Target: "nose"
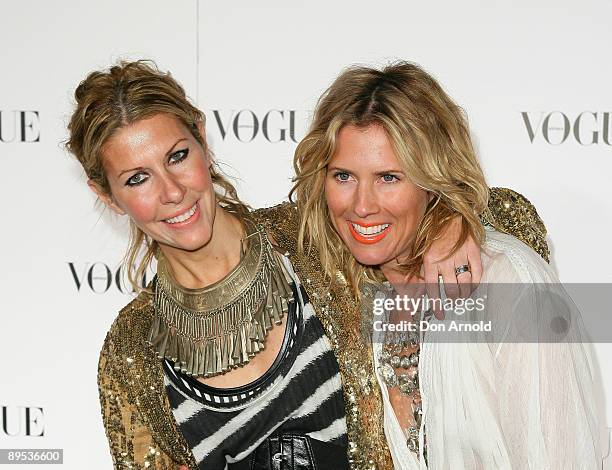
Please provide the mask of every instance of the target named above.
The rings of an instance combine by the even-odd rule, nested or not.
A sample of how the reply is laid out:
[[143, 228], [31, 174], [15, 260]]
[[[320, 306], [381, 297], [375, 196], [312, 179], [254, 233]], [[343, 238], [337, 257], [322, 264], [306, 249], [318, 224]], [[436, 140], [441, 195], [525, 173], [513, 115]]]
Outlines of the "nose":
[[374, 189], [370, 184], [364, 183], [359, 183], [355, 195], [353, 209], [354, 212], [358, 217], [363, 218], [375, 214], [379, 211], [378, 197]]
[[162, 203], [167, 204], [176, 204], [182, 202], [185, 194], [185, 187], [180, 182], [176, 176], [168, 172], [161, 175], [161, 191], [160, 198]]

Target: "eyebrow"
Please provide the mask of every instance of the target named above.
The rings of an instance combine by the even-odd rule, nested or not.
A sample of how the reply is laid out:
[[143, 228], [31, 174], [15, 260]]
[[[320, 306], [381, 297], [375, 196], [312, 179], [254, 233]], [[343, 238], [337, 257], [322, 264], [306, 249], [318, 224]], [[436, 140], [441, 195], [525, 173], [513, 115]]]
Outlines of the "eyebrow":
[[374, 173], [378, 176], [383, 176], [383, 175], [396, 173], [400, 174], [404, 174], [403, 170], [399, 169], [387, 169], [389, 170], [385, 170]]
[[[373, 173], [377, 176], [382, 176], [388, 174], [397, 173], [404, 174], [403, 170], [399, 169], [387, 169], [389, 170], [384, 170]], [[348, 173], [352, 173], [353, 172], [349, 170], [341, 167], [333, 166], [328, 166], [327, 170], [330, 171], [339, 171]]]
[[349, 170], [341, 167], [333, 166], [327, 166], [327, 171], [339, 171], [349, 173], [353, 173]]
[[[187, 140], [187, 139], [188, 138], [184, 137], [179, 139], [166, 151], [165, 156], [169, 156], [180, 142]], [[144, 167], [138, 167], [124, 170], [119, 173], [118, 177], [121, 177], [124, 173], [128, 173], [134, 171], [139, 171], [144, 169]]]

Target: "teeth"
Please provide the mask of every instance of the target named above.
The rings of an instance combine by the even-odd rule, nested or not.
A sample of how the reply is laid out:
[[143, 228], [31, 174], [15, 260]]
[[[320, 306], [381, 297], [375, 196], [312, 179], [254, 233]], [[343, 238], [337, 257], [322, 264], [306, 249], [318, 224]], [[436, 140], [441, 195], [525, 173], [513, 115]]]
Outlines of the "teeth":
[[178, 216], [174, 217], [170, 219], [166, 219], [165, 222], [172, 224], [182, 222], [192, 217], [196, 210], [197, 203], [196, 205], [195, 203], [193, 207], [192, 207], [186, 212]]
[[364, 227], [360, 225], [355, 223], [351, 223], [356, 232], [362, 235], [376, 235], [380, 233], [387, 228], [391, 224], [384, 224], [367, 227]]

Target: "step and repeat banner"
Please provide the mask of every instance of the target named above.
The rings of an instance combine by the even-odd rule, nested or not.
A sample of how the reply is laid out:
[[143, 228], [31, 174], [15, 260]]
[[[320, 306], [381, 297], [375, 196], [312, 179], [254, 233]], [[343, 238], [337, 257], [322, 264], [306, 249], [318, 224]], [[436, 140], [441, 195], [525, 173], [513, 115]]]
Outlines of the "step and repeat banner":
[[[188, 0], [176, 2], [108, 0], [104, 2], [6, 0], [0, 15], [1, 70], [0, 85], [0, 195], [4, 214], [0, 232], [2, 245], [0, 351], [0, 449], [63, 449], [63, 468], [110, 469], [111, 462], [100, 417], [96, 379], [98, 354], [105, 335], [118, 310], [134, 295], [124, 282], [121, 262], [127, 242], [127, 221], [102, 209], [88, 189], [81, 168], [63, 148], [75, 88], [87, 73], [123, 59], [149, 58], [176, 77], [207, 116], [207, 138], [222, 169], [235, 179], [241, 197], [255, 207], [272, 205], [285, 199], [291, 186], [293, 150], [304, 134], [318, 97], [344, 67], [354, 63], [380, 65], [399, 59], [416, 62], [433, 74], [467, 113], [477, 148], [490, 185], [514, 188], [532, 201], [548, 228], [554, 266], [563, 282], [612, 283], [612, 258], [608, 249], [612, 223], [612, 66], [610, 56], [612, 4], [604, 0], [516, 2], [437, 2], [436, 6], [412, 1], [292, 2], [272, 1], [232, 3]], [[604, 468], [611, 468], [610, 443], [612, 381], [611, 344], [596, 344]]]

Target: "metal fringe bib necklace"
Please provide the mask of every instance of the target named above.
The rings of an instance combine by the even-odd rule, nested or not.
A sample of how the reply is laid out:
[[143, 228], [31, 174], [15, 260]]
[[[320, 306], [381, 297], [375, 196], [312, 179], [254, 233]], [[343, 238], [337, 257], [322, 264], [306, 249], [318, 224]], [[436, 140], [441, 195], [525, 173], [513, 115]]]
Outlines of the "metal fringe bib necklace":
[[264, 349], [267, 334], [274, 324], [278, 325], [288, 310], [288, 303], [294, 301], [289, 276], [277, 252], [273, 248], [263, 227], [246, 220], [247, 234], [242, 241], [248, 245], [236, 267], [223, 279], [204, 288], [190, 289], [178, 285], [171, 275], [163, 255], [159, 253], [156, 281], [154, 285], [154, 317], [148, 340], [159, 357], [171, 360], [175, 365], [175, 369], [194, 377], [211, 377], [244, 365], [260, 351]]

